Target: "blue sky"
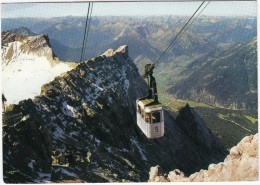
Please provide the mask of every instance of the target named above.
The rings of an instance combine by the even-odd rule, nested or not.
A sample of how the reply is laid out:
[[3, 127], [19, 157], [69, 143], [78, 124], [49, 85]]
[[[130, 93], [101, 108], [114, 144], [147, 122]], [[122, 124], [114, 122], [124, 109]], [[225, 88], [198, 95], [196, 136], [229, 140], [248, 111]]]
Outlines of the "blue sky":
[[[140, 16], [147, 15], [190, 15], [194, 12], [201, 2], [95, 2], [92, 15], [101, 15], [105, 16], [110, 15], [136, 15]], [[86, 16], [87, 13], [88, 3], [77, 2], [71, 3], [13, 3], [1, 4], [1, 13], [2, 18], [25, 17], [48, 17], [67, 16], [71, 15], [76, 16]], [[220, 1], [214, 2], [213, 0], [203, 12], [204, 15], [225, 16], [256, 16], [257, 3], [254, 1], [247, 2], [235, 1], [226, 2]]]

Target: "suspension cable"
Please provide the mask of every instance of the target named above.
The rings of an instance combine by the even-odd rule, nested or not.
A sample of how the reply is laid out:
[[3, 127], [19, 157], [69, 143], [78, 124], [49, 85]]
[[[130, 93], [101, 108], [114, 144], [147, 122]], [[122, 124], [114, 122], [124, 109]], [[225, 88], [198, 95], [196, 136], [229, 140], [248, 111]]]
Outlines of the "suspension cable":
[[210, 1], [208, 1], [208, 2], [198, 14], [186, 28], [179, 37], [179, 38], [188, 30], [186, 29], [190, 29], [189, 28], [193, 23], [201, 14], [208, 5], [209, 5]]
[[86, 36], [85, 45], [83, 53], [83, 59], [84, 57], [85, 55], [86, 57], [86, 50], [88, 38], [90, 26], [91, 24], [90, 25], [92, 12], [93, 7], [93, 3], [92, 1], [90, 5], [91, 5], [88, 21], [87, 32]]
[[80, 62], [82, 62], [84, 55], [86, 45], [87, 35], [88, 37], [89, 25], [89, 21], [92, 11], [93, 6], [92, 4], [91, 13], [90, 12], [91, 2], [89, 2], [88, 5], [87, 15], [86, 20], [84, 32], [84, 36], [83, 40], [81, 53]]
[[[184, 30], [184, 28], [186, 32], [187, 29], [185, 29], [188, 25], [192, 19], [196, 14], [205, 2], [204, 0], [189, 19], [178, 33], [174, 38], [172, 41], [164, 51], [158, 58], [149, 68], [145, 74], [144, 73], [143, 78], [147, 77], [153, 69], [156, 63], [160, 62], [159, 61], [165, 53], [169, 52], [168, 51], [171, 47], [175, 40], [177, 40], [177, 39]], [[206, 7], [209, 3], [202, 9], [202, 10], [199, 14], [199, 16]], [[193, 20], [191, 24], [189, 26], [195, 21]], [[198, 16], [195, 18], [196, 19]]]
[[154, 64], [156, 64], [161, 58], [169, 49], [174, 42], [182, 32], [192, 19], [199, 10], [201, 7], [205, 2], [206, 1], [203, 1], [193, 14], [182, 28], [179, 32], [174, 38], [172, 41], [164, 51], [158, 58], [155, 62]]

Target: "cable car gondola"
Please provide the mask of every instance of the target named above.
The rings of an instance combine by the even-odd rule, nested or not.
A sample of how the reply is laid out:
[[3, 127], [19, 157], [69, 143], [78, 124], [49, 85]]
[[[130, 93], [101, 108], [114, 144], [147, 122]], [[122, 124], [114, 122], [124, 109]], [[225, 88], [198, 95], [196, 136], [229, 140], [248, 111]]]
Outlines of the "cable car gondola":
[[[169, 50], [173, 45], [179, 36], [180, 37], [197, 18], [208, 5], [211, 2], [209, 1], [203, 8], [203, 4], [206, 2], [204, 0], [190, 18], [174, 38], [168, 46], [153, 64], [147, 64], [145, 67], [145, 73], [143, 76], [144, 78], [148, 78], [149, 89], [148, 90], [148, 94], [146, 97], [140, 98], [136, 100], [137, 124], [142, 131], [146, 136], [148, 138], [158, 138], [164, 136], [164, 117], [162, 105], [159, 103], [158, 99], [156, 83], [155, 79], [152, 75], [155, 64], [159, 62], [159, 61]], [[196, 13], [199, 12], [198, 14]]]
[[164, 134], [164, 118], [162, 105], [158, 100], [157, 90], [156, 83], [155, 79], [152, 74], [153, 74], [154, 64], [147, 64], [145, 67], [145, 73], [143, 76], [144, 78], [148, 78], [149, 89], [148, 90], [148, 95], [142, 98], [140, 98], [136, 100], [137, 117], [137, 124], [138, 126], [146, 136], [148, 138], [158, 138], [163, 136]]

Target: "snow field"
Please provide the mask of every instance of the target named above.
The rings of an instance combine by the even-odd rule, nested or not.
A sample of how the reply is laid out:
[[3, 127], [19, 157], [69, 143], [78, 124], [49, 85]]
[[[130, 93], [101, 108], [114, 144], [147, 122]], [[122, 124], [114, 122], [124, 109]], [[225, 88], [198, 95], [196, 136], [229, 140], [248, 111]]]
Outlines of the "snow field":
[[[6, 66], [6, 61], [2, 60], [2, 89], [5, 96], [7, 100], [7, 104], [18, 104], [22, 100], [30, 98], [34, 98], [35, 96], [39, 95], [41, 90], [41, 86], [53, 80], [57, 76], [63, 73], [72, 69], [71, 67], [64, 63], [59, 63], [53, 66], [52, 67], [48, 58], [44, 56], [39, 57], [39, 56], [31, 54], [21, 52], [17, 47], [13, 47], [14, 52], [13, 56], [8, 64]], [[15, 46], [19, 46], [19, 43], [16, 43]], [[9, 43], [8, 47], [12, 46]], [[3, 51], [8, 51], [8, 48]]]

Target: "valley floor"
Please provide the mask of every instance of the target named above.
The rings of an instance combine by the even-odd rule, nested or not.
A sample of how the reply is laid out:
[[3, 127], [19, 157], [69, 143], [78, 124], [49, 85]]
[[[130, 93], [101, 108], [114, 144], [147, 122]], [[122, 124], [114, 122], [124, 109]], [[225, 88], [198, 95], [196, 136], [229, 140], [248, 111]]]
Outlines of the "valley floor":
[[160, 96], [160, 102], [163, 104], [165, 109], [168, 110], [175, 118], [178, 114], [178, 110], [183, 107], [188, 103], [190, 106], [195, 107], [196, 110], [205, 122], [208, 128], [212, 130], [212, 131], [222, 142], [227, 149], [229, 149], [237, 144], [240, 140], [246, 136], [258, 133], [258, 126], [257, 111], [237, 110], [232, 110], [224, 108], [214, 107], [206, 104], [185, 100], [176, 99], [172, 96], [163, 92]]

